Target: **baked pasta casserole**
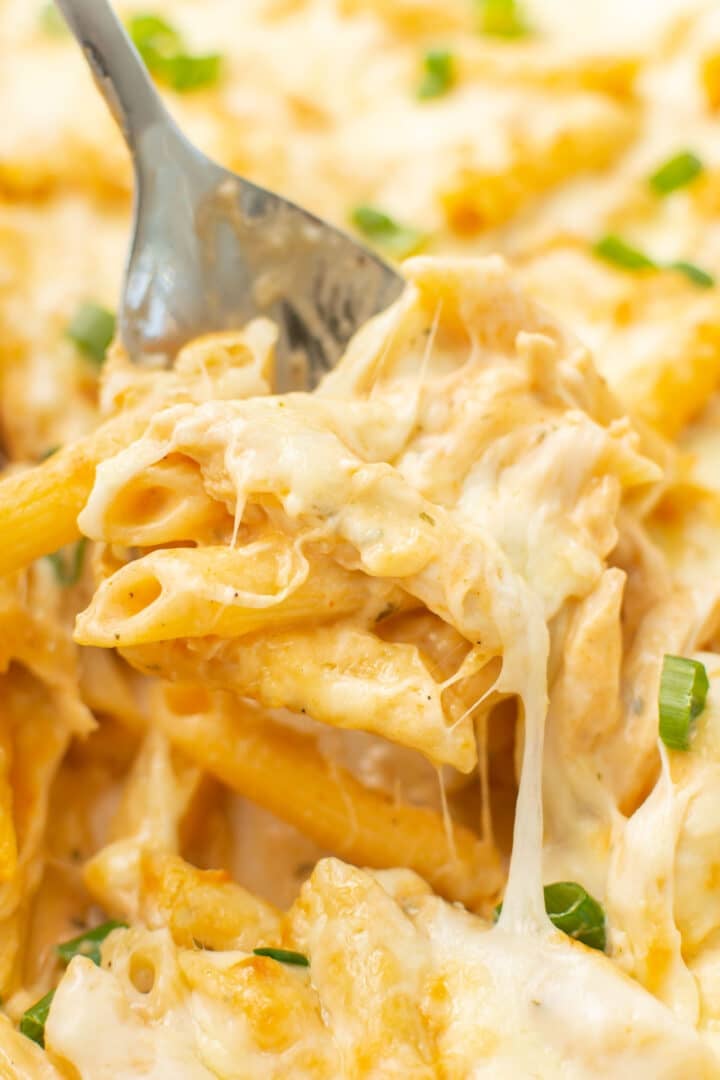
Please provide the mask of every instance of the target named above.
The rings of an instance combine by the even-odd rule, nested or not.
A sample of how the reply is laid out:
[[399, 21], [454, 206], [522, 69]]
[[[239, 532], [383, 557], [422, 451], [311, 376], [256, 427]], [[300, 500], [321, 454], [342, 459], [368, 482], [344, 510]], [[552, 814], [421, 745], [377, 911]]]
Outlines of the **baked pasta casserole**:
[[264, 318], [187, 343], [168, 370], [133, 365], [114, 331], [133, 187], [127, 154], [55, 9], [35, 0], [0, 0], [0, 446], [0, 1076], [9, 1080], [324, 1080], [720, 1077], [720, 7], [711, 0], [242, 0], [160, 0], [119, 10], [172, 113], [198, 145], [232, 169], [353, 232], [400, 268], [407, 285], [398, 301], [359, 330], [338, 365], [313, 392], [274, 392], [275, 325]]

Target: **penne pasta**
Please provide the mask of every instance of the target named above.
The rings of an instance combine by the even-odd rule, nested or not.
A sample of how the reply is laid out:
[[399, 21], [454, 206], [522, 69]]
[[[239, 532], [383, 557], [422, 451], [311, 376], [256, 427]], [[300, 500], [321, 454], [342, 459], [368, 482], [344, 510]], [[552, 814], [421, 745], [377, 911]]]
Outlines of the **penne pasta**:
[[145, 422], [142, 416], [129, 413], [109, 421], [94, 433], [53, 454], [48, 460], [32, 469], [0, 479], [0, 531], [4, 539], [0, 549], [0, 574], [7, 574], [27, 566], [40, 556], [53, 552], [81, 536], [76, 518], [85, 504], [92, 488], [96, 466], [105, 457], [131, 442], [141, 432]]
[[150, 466], [124, 489], [106, 522], [105, 539], [112, 543], [143, 547], [193, 540], [209, 544], [231, 541], [233, 530], [233, 519], [223, 504], [211, 499], [205, 490], [197, 464], [179, 455], [170, 455]]
[[197, 687], [177, 685], [159, 691], [154, 710], [154, 722], [184, 754], [238, 792], [295, 825], [323, 847], [358, 864], [380, 868], [404, 865], [416, 870], [442, 894], [474, 907], [486, 907], [493, 900], [499, 879], [499, 866], [493, 849], [465, 827], [444, 824], [440, 815], [421, 807], [395, 804], [392, 799], [359, 783], [352, 775], [321, 756], [311, 739], [273, 722], [258, 709]]
[[369, 620], [401, 595], [391, 584], [369, 582], [361, 573], [345, 570], [326, 556], [307, 557], [283, 534], [274, 534], [238, 548], [222, 547], [155, 551], [122, 567], [99, 587], [88, 609], [78, 616], [75, 637], [81, 644], [123, 647], [173, 639], [205, 636], [234, 637], [271, 627], [335, 618], [367, 607]]
[[467, 773], [476, 763], [475, 741], [470, 713], [449, 720], [443, 710], [442, 684], [435, 682], [414, 645], [384, 642], [370, 632], [334, 625], [284, 632], [266, 633], [236, 641], [185, 641], [124, 649], [124, 655], [143, 670], [180, 682], [200, 678], [210, 685], [255, 699], [268, 708], [286, 708], [340, 728], [371, 731], [418, 750], [438, 764], [450, 764]]
[[[189, 345], [175, 372], [138, 373], [130, 364], [113, 372], [105, 389], [108, 407], [117, 413], [92, 433], [58, 450], [35, 468], [0, 478], [0, 532], [4, 538], [0, 547], [0, 575], [26, 567], [38, 557], [53, 552], [81, 536], [76, 520], [92, 490], [97, 464], [116, 453], [140, 435], [153, 411], [168, 403], [192, 399], [194, 396], [239, 397], [263, 393], [270, 389], [267, 381], [271, 367], [276, 330], [263, 318], [250, 323], [244, 332], [236, 333], [231, 342], [226, 335], [209, 335], [207, 340], [191, 348]], [[186, 513], [175, 507], [175, 519], [169, 506], [164, 507], [170, 518], [164, 528], [186, 531], [190, 523], [196, 525], [202, 519], [202, 507], [188, 508]], [[223, 517], [218, 507], [207, 507], [195, 486], [195, 499], [210, 511], [205, 525], [214, 536]], [[168, 490], [169, 473], [179, 481], [181, 469], [178, 461], [159, 469], [166, 482], [158, 484]], [[183, 483], [193, 485], [185, 469]], [[148, 500], [148, 491], [138, 498]], [[185, 530], [176, 519], [180, 517], [185, 525]]]
[[[307, 241], [317, 214], [370, 246], [357, 262], [281, 259], [291, 234], [252, 185], [200, 208], [187, 237], [212, 273], [226, 264], [226, 235], [214, 212], [231, 208], [249, 257], [228, 282], [242, 302], [273, 314], [233, 327], [223, 299], [168, 361], [125, 353], [130, 305], [118, 301], [129, 218], [127, 156], [55, 7], [40, 0], [0, 0], [0, 830], [0, 1080], [465, 1080], [472, 1078], [716, 1080], [720, 1070], [720, 210], [720, 10], [714, 0], [578, 3], [561, 0], [164, 0], [148, 11], [120, 3], [122, 22], [174, 120], [210, 158], [307, 208]], [[145, 198], [165, 166], [155, 124], [158, 177], [141, 168], [137, 195], [158, 227], [143, 319], [157, 321], [157, 287], [173, 287], [189, 253], [162, 249], [162, 221], [187, 221], [184, 186]], [[371, 253], [399, 264], [398, 297], [362, 327], [354, 323]]]
[[188, 948], [201, 947], [214, 950], [248, 949], [277, 940], [280, 928], [280, 913], [270, 905], [233, 882], [226, 871], [196, 869], [177, 855], [147, 850], [140, 858], [139, 916], [150, 929], [167, 927], [178, 945]]

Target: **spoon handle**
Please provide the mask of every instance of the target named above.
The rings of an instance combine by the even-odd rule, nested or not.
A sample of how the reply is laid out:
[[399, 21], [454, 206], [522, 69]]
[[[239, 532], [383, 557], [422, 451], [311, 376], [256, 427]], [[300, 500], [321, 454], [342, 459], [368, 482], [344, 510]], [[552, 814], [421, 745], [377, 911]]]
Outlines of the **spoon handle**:
[[167, 129], [173, 128], [174, 124], [163, 104], [134, 45], [107, 0], [55, 0], [69, 27], [82, 49], [97, 84], [121, 130], [133, 156], [137, 155], [142, 134], [150, 126], [161, 125]]

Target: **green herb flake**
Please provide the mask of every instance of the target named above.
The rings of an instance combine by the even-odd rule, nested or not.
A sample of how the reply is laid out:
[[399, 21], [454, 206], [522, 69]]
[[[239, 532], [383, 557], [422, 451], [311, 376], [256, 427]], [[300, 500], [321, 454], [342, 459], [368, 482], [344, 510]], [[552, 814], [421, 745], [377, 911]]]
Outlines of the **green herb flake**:
[[449, 50], [433, 49], [426, 53], [423, 62], [423, 77], [418, 88], [417, 95], [422, 101], [442, 96], [451, 89], [455, 81], [455, 60], [453, 55]]
[[666, 654], [663, 659], [658, 700], [659, 728], [660, 737], [668, 748], [675, 750], [688, 750], [690, 743], [691, 724], [704, 709], [709, 688], [709, 682], [706, 670], [702, 663], [693, 659]]
[[483, 34], [511, 39], [527, 36], [530, 32], [530, 27], [520, 3], [516, 0], [476, 0], [477, 4], [479, 29]]
[[161, 17], [151, 14], [136, 14], [128, 21], [128, 31], [149, 71], [162, 82], [177, 92], [187, 92], [215, 85], [220, 79], [222, 68], [222, 58], [219, 53], [193, 54], [188, 51], [181, 35], [173, 26]]
[[424, 520], [424, 521], [433, 526], [436, 524], [435, 519], [428, 513], [422, 510], [419, 514], [420, 519]]
[[66, 331], [67, 336], [86, 357], [99, 366], [104, 363], [107, 349], [114, 337], [116, 325], [115, 315], [107, 309], [93, 302], [85, 302], [78, 307]]
[[549, 918], [558, 929], [589, 947], [603, 952], [606, 944], [605, 914], [601, 905], [579, 884], [572, 882], [558, 882], [544, 887], [545, 906]]
[[[591, 948], [604, 951], [606, 944], [606, 935], [605, 914], [601, 905], [580, 884], [573, 882], [558, 882], [544, 886], [544, 899], [546, 912], [553, 925], [570, 937], [581, 942]], [[497, 904], [494, 914], [496, 922], [502, 910], [502, 904]]]
[[668, 268], [683, 274], [694, 284], [702, 288], [713, 288], [716, 282], [714, 276], [692, 263], [680, 260], [669, 264]]
[[127, 25], [128, 31], [134, 44], [143, 57], [145, 53], [168, 56], [182, 49], [183, 45], [182, 37], [176, 29], [162, 17], [152, 14], [135, 14], [130, 17]]
[[41, 29], [47, 36], [59, 38], [69, 35], [69, 30], [59, 10], [53, 0], [48, 0], [48, 2], [42, 5], [38, 14], [38, 22]]
[[201, 55], [179, 54], [166, 61], [163, 66], [162, 77], [169, 87], [178, 92], [186, 92], [215, 85], [220, 77], [222, 61], [220, 54], [215, 53]]
[[87, 543], [87, 538], [83, 537], [76, 543], [45, 556], [52, 566], [57, 580], [59, 584], [66, 587], [75, 585], [79, 581], [82, 571]]
[[21, 1033], [44, 1048], [45, 1026], [49, 1013], [55, 991], [51, 990], [24, 1013], [20, 1021], [19, 1029]]
[[621, 238], [614, 234], [608, 234], [593, 245], [593, 253], [598, 257], [622, 269], [633, 271], [655, 270], [659, 267], [654, 261], [642, 252], [628, 244]]
[[631, 246], [620, 237], [614, 234], [607, 234], [593, 246], [593, 254], [620, 269], [635, 272], [666, 269], [675, 271], [682, 274], [695, 285], [702, 288], [712, 288], [716, 283], [713, 275], [692, 263], [680, 260], [665, 264], [658, 263], [643, 252]]
[[56, 946], [56, 952], [63, 963], [67, 965], [76, 956], [85, 956], [99, 966], [101, 962], [101, 946], [110, 933], [116, 929], [127, 928], [127, 924], [114, 920], [110, 920], [70, 940]]
[[305, 967], [309, 967], [309, 960], [306, 955], [298, 952], [277, 948], [265, 947], [261, 947], [253, 950], [254, 955], [258, 956], [267, 957], [282, 963]]
[[680, 188], [688, 185], [703, 172], [703, 163], [694, 153], [686, 151], [677, 154], [666, 162], [654, 173], [649, 178], [649, 184], [655, 193], [662, 196], [669, 194]]
[[351, 220], [356, 229], [372, 242], [388, 254], [399, 259], [406, 257], [415, 252], [422, 246], [426, 238], [424, 233], [417, 229], [400, 223], [378, 208], [367, 205], [360, 205], [352, 211]]

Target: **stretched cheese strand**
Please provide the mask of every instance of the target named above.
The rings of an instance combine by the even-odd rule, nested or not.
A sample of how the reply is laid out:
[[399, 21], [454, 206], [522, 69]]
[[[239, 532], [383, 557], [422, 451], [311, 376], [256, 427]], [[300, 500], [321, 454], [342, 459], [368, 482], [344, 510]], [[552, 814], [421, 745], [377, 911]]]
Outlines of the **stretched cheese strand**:
[[521, 775], [517, 799], [511, 860], [503, 906], [498, 926], [503, 931], [528, 932], [541, 934], [553, 931], [545, 910], [542, 871], [543, 832], [542, 779], [544, 732], [548, 698], [546, 673], [549, 648], [549, 636], [539, 601], [526, 587], [514, 596], [526, 627], [525, 636], [506, 648], [497, 689], [517, 693], [522, 703], [524, 735]]

